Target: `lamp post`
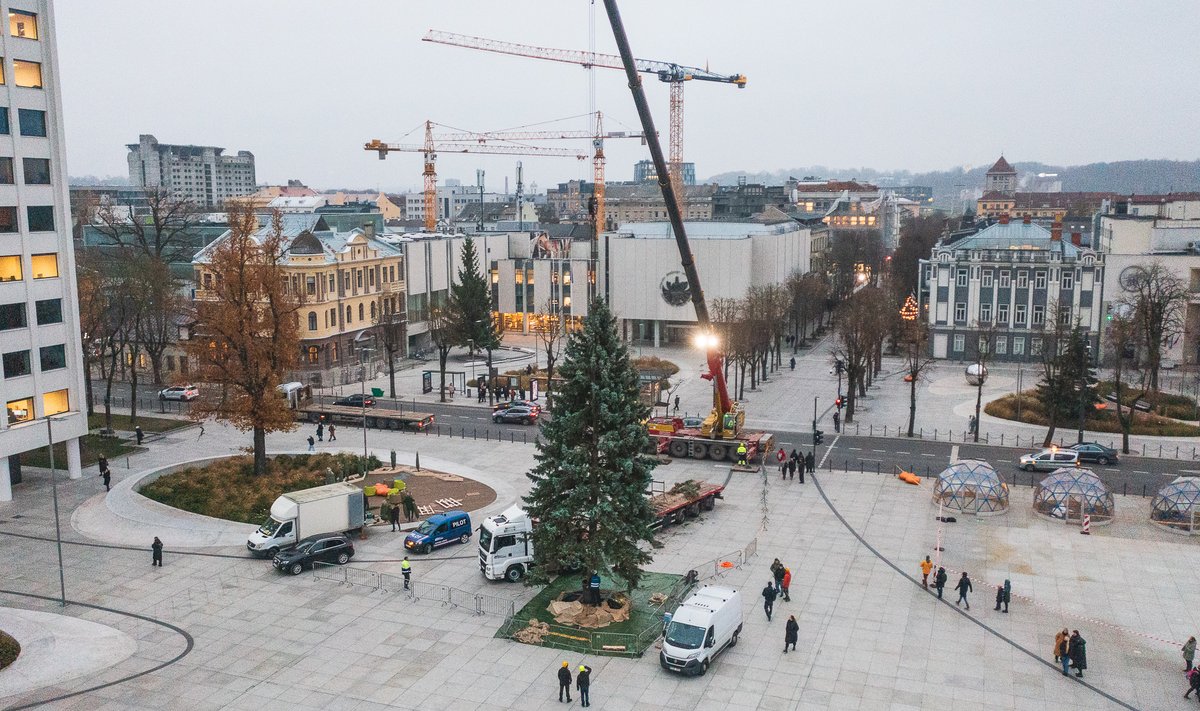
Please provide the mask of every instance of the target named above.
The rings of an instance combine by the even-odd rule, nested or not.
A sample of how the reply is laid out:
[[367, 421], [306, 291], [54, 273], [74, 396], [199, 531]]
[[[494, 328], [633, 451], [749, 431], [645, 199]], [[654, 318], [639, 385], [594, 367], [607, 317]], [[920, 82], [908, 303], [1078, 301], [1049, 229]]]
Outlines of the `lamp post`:
[[51, 425], [52, 421], [63, 419], [63, 416], [48, 416], [44, 418], [47, 424], [48, 442], [53, 498], [58, 565], [60, 581], [60, 605], [65, 608], [65, 577], [63, 559], [60, 520], [57, 490], [57, 479], [53, 447], [53, 438]]
[[[475, 339], [468, 339], [469, 355], [471, 362], [471, 379], [476, 381], [476, 385], [477, 389], [480, 385], [476, 379], [475, 368], [475, 359], [474, 355], [475, 347]], [[469, 398], [469, 389], [467, 394]]]
[[917, 349], [916, 320], [919, 314], [919, 308], [913, 294], [906, 296], [905, 302], [899, 312], [909, 334], [910, 415], [907, 436], [912, 438], [915, 422], [916, 396], [917, 381], [919, 374], [919, 355]]
[[366, 366], [366, 355], [376, 349], [361, 346], [360, 351], [361, 397], [363, 444], [363, 461], [362, 465], [365, 472], [366, 460], [368, 455], [367, 442], [366, 396], [365, 386]]

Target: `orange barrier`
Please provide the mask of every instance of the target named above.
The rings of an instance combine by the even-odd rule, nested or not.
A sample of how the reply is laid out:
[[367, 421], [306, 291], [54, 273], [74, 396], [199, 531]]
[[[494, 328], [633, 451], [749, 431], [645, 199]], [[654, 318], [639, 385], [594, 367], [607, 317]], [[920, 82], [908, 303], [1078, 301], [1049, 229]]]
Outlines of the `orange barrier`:
[[919, 485], [921, 481], [921, 477], [918, 476], [911, 472], [902, 470], [896, 475], [900, 480], [913, 485]]

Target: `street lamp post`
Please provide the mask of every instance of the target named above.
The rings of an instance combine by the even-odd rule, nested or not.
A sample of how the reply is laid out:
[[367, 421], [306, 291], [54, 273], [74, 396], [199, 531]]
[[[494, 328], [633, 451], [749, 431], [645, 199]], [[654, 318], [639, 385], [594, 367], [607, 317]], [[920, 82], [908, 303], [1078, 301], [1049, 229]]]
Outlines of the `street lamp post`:
[[[474, 339], [468, 339], [469, 355], [471, 362], [471, 379], [476, 381], [476, 385], [477, 389], [480, 385], [476, 379], [475, 368], [475, 359], [474, 355], [475, 347], [475, 343]], [[469, 389], [467, 394], [469, 398]]]
[[907, 436], [911, 438], [914, 434], [917, 380], [920, 374], [920, 355], [917, 351], [917, 341], [916, 320], [919, 314], [919, 308], [913, 294], [909, 294], [899, 312], [909, 332], [909, 364], [910, 390], [910, 413], [908, 425]]
[[367, 429], [365, 383], [366, 375], [366, 355], [376, 349], [364, 347], [360, 347], [361, 394], [362, 421], [363, 443], [363, 461], [362, 465], [365, 470], [368, 453], [367, 442]]
[[60, 520], [57, 490], [57, 480], [53, 446], [53, 438], [51, 424], [54, 419], [63, 419], [47, 416], [45, 420], [47, 425], [49, 456], [51, 474], [53, 506], [54, 510], [58, 566], [60, 581], [60, 605], [65, 608], [65, 577], [63, 559]]

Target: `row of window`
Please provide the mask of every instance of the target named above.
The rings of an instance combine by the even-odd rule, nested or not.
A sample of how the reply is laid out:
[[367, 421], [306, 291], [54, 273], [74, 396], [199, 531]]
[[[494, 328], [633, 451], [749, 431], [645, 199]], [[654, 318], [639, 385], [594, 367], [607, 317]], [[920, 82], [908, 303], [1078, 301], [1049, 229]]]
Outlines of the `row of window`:
[[[27, 314], [27, 305], [24, 301], [14, 303], [0, 304], [0, 331], [26, 327], [28, 323]], [[63, 320], [61, 298], [35, 301], [35, 310], [37, 326], [59, 323]]]
[[[33, 412], [34, 398], [31, 396], [7, 401], [6, 406], [8, 424], [11, 425], [34, 420]], [[70, 410], [68, 390], [63, 389], [42, 394], [42, 416], [47, 417]]]
[[[33, 279], [40, 279], [57, 278], [59, 274], [59, 268], [56, 253], [32, 254], [30, 260], [30, 269]], [[22, 261], [19, 255], [0, 256], [0, 282], [17, 281], [24, 279]]]
[[[46, 232], [55, 230], [54, 219], [54, 206], [28, 206], [26, 210], [27, 232]], [[14, 233], [19, 230], [17, 206], [0, 206], [0, 233]]]
[[[1011, 355], [1025, 355], [1026, 338], [1022, 336], [1016, 336], [1011, 339]], [[1009, 351], [1009, 341], [1008, 337], [1001, 336], [996, 338], [994, 345], [995, 353], [999, 355], [1007, 355]], [[1029, 339], [1030, 354], [1036, 356], [1042, 355], [1043, 339], [1036, 337]], [[955, 334], [953, 341], [953, 352], [962, 353], [965, 349], [965, 334]], [[987, 338], [980, 337], [977, 347], [984, 352], [988, 349]]]
[[[34, 158], [22, 158], [23, 170], [23, 184], [32, 185], [51, 185], [50, 159]], [[14, 160], [12, 157], [0, 157], [0, 184], [15, 184]]]
[[[3, 376], [7, 379], [31, 374], [31, 350], [24, 350], [5, 353], [0, 357], [2, 361]], [[39, 352], [40, 371], [45, 372], [65, 368], [66, 364], [65, 344], [40, 347]]]
[[[21, 136], [32, 137], [47, 137], [46, 120], [46, 112], [40, 109], [17, 109], [19, 131]], [[0, 135], [7, 135], [11, 133], [9, 113], [9, 107], [0, 107]]]
[[[1064, 271], [1061, 276], [1060, 287], [1064, 290], [1073, 290], [1075, 275], [1070, 271]], [[1045, 289], [1047, 285], [1047, 272], [1043, 270], [1034, 272], [1034, 289]], [[956, 274], [956, 287], [965, 288], [968, 284], [968, 270], [964, 268], [959, 268]], [[1010, 270], [999, 270], [998, 284], [999, 288], [1008, 288], [1011, 283]], [[981, 287], [990, 289], [993, 285], [993, 270], [987, 269], [981, 274]], [[1016, 288], [1027, 288], [1029, 283], [1029, 276], [1027, 271], [1018, 271], [1016, 275]]]
[[[13, 59], [13, 77], [16, 87], [43, 89], [41, 64], [33, 61]], [[4, 74], [3, 58], [0, 56], [0, 85], [4, 85], [7, 79]]]
[[[1021, 326], [1025, 325], [1028, 312], [1027, 304], [1017, 304], [1014, 308], [1014, 325]], [[998, 304], [996, 308], [996, 323], [1000, 325], [1009, 325], [1009, 304]], [[1033, 305], [1032, 310], [1032, 325], [1042, 325], [1045, 321], [1045, 305]], [[967, 303], [958, 301], [955, 306], [954, 318], [956, 322], [963, 323], [967, 322]], [[986, 323], [992, 322], [993, 309], [991, 304], [985, 303], [980, 305], [979, 312], [979, 321]], [[1072, 309], [1070, 305], [1060, 305], [1059, 310], [1060, 323], [1070, 323], [1071, 319]]]
[[[331, 308], [324, 312], [324, 327], [329, 328], [337, 325], [338, 308]], [[310, 311], [307, 317], [308, 331], [318, 331], [318, 320], [316, 311]], [[396, 309], [396, 296], [382, 301], [382, 307], [385, 313], [394, 313]], [[345, 324], [349, 325], [353, 323], [353, 308], [348, 304], [345, 308]], [[372, 322], [376, 320], [378, 313], [376, 302], [371, 302], [369, 308], [370, 318]], [[361, 322], [365, 320], [366, 311], [363, 303], [358, 303], [358, 320]]]

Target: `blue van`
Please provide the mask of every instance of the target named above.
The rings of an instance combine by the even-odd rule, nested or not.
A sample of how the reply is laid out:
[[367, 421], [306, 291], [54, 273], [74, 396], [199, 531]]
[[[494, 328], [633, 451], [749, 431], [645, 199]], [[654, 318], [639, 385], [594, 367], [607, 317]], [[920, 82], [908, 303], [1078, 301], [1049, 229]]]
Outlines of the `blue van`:
[[455, 510], [432, 516], [425, 521], [415, 530], [409, 533], [405, 540], [405, 549], [421, 553], [428, 553], [434, 548], [455, 542], [467, 544], [473, 532], [469, 516], [465, 511]]

